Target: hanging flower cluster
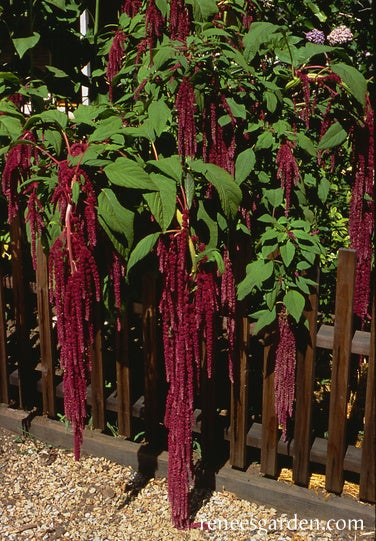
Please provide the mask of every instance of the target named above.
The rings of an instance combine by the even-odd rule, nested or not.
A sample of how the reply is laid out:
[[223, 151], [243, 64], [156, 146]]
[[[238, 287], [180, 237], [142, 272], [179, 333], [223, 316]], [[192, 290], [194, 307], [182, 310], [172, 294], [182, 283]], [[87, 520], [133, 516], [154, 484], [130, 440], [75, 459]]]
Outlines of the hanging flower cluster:
[[[74, 437], [74, 445], [75, 459], [79, 459], [86, 414], [86, 395], [87, 377], [90, 369], [91, 349], [94, 335], [93, 320], [93, 305], [101, 299], [100, 278], [94, 251], [97, 241], [96, 205], [97, 201], [93, 186], [88, 175], [79, 165], [71, 166], [68, 159], [60, 162], [58, 170], [58, 184], [51, 199], [60, 211], [62, 226], [62, 232], [51, 247], [49, 262], [50, 298], [56, 307], [58, 341], [60, 345], [60, 361], [63, 369], [64, 401], [65, 416], [72, 422]], [[80, 156], [86, 149], [86, 145], [76, 143], [70, 147], [70, 157]], [[83, 199], [74, 201], [73, 190], [78, 183]]]
[[295, 394], [295, 377], [296, 355], [296, 345], [294, 333], [291, 326], [289, 317], [286, 312], [283, 306], [278, 315], [278, 344], [275, 355], [274, 388], [275, 386], [275, 404], [278, 423], [282, 428], [282, 435], [285, 441], [287, 437], [287, 420], [293, 416], [293, 406]]
[[371, 268], [372, 264], [372, 236], [374, 228], [375, 211], [374, 194], [374, 116], [368, 95], [366, 105], [365, 121], [363, 126], [356, 126], [353, 135], [353, 165], [355, 172], [350, 205], [349, 230], [351, 247], [357, 251], [357, 258], [354, 305], [354, 313], [364, 322], [369, 314]]
[[124, 43], [126, 39], [126, 36], [123, 30], [116, 30], [111, 46], [108, 57], [108, 62], [106, 70], [106, 74], [109, 84], [109, 95], [110, 101], [113, 101], [113, 86], [112, 84], [115, 77], [119, 71], [121, 67], [124, 53]]
[[183, 158], [188, 157], [192, 158], [196, 155], [197, 147], [197, 141], [195, 120], [194, 116], [195, 108], [195, 100], [193, 87], [187, 78], [183, 78], [178, 90], [176, 98], [175, 105], [178, 115], [178, 152]]
[[299, 179], [299, 169], [295, 158], [292, 151], [293, 143], [286, 139], [280, 146], [276, 156], [277, 176], [281, 183], [281, 188], [283, 188], [285, 192], [285, 200], [286, 204], [285, 211], [285, 215], [288, 216], [290, 207], [292, 190], [294, 185], [295, 187]]

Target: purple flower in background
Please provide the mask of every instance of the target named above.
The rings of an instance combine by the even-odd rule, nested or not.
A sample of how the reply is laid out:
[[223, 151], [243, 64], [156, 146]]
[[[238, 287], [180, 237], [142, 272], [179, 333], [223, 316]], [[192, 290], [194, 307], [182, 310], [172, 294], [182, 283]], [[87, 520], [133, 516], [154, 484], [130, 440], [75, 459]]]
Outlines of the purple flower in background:
[[350, 29], [344, 25], [342, 25], [338, 27], [332, 30], [332, 31], [327, 37], [328, 42], [332, 46], [336, 45], [340, 45], [352, 41], [353, 37], [353, 35]]
[[313, 29], [305, 34], [306, 40], [318, 44], [324, 44], [325, 40], [325, 35], [323, 31], [315, 29]]

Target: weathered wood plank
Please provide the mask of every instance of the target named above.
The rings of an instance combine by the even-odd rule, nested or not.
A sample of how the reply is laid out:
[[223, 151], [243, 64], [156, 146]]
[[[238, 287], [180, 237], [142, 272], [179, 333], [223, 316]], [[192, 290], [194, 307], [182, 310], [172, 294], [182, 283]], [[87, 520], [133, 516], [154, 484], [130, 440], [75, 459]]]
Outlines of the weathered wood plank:
[[[353, 337], [351, 344], [351, 353], [356, 354], [367, 356], [369, 355], [370, 347], [370, 333], [365, 331], [356, 330]], [[325, 349], [332, 350], [334, 341], [334, 327], [330, 325], [322, 324], [317, 334], [316, 343], [317, 347]]]
[[374, 292], [371, 328], [371, 346], [368, 367], [365, 410], [364, 431], [364, 438], [362, 444], [362, 455], [360, 477], [360, 487], [359, 496], [361, 500], [374, 503], [376, 502], [376, 486], [375, 482], [376, 474], [375, 467], [376, 445], [375, 412], [376, 412], [375, 403], [375, 343], [376, 339], [375, 328], [375, 320], [376, 316], [375, 303], [375, 294]]
[[[294, 448], [293, 471], [293, 479], [295, 483], [304, 486], [308, 486], [309, 480], [310, 449], [312, 436], [311, 432], [312, 418], [312, 407], [315, 371], [316, 341], [318, 301], [318, 287], [316, 291], [309, 296], [309, 310], [304, 312], [309, 324], [309, 332], [298, 338], [297, 343], [296, 396], [296, 403], [294, 421]], [[318, 284], [318, 270], [316, 273], [315, 280]]]
[[0, 402], [7, 404], [9, 403], [9, 387], [7, 355], [6, 346], [6, 330], [5, 309], [5, 305], [4, 290], [1, 263], [0, 264]]
[[131, 373], [129, 353], [129, 332], [128, 317], [125, 312], [121, 318], [121, 329], [116, 332], [116, 343], [115, 347], [116, 355], [116, 384], [117, 406], [117, 414], [118, 430], [120, 435], [130, 438], [132, 426], [131, 419]]
[[230, 440], [230, 462], [233, 467], [243, 469], [246, 467], [247, 448], [246, 437], [248, 426], [248, 355], [249, 333], [249, 323], [247, 317], [239, 318], [237, 324], [237, 344], [235, 352], [235, 360], [233, 369], [234, 373], [234, 382], [231, 386], [231, 402], [230, 423], [231, 427]]
[[[30, 409], [35, 405], [36, 391], [36, 382], [33, 377], [32, 356], [28, 316], [30, 313], [30, 300], [27, 295], [27, 287], [28, 281], [25, 276], [23, 246], [23, 232], [19, 213], [12, 220], [10, 224], [10, 238], [11, 260], [12, 284], [17, 341], [17, 355], [19, 375], [19, 385], [18, 389], [19, 401], [19, 406], [24, 409]], [[28, 310], [24, 309], [29, 306]]]
[[48, 264], [47, 257], [43, 250], [41, 242], [38, 242], [37, 249], [36, 291], [40, 345], [41, 372], [42, 376], [42, 395], [43, 413], [51, 417], [56, 417], [55, 382], [55, 370], [54, 366], [55, 358], [54, 354], [55, 350], [52, 328], [51, 306], [49, 300], [48, 275]]
[[145, 428], [147, 440], [151, 445], [157, 447], [159, 443], [160, 435], [160, 397], [159, 393], [160, 389], [160, 374], [158, 362], [157, 318], [157, 290], [156, 277], [154, 273], [146, 273], [143, 277], [143, 309], [142, 320], [143, 342], [144, 366], [145, 404]]
[[356, 250], [340, 249], [338, 255], [335, 310], [334, 337], [331, 382], [328, 431], [328, 442], [326, 468], [326, 490], [338, 494], [342, 492], [344, 479], [343, 474], [346, 443], [347, 404], [348, 396], [349, 372], [350, 365], [353, 318], [353, 309], [354, 287], [356, 260]]
[[[277, 450], [278, 444], [278, 427], [277, 416], [275, 410], [274, 370], [275, 364], [275, 348], [267, 342], [264, 349], [263, 384], [262, 409], [262, 431], [261, 454], [261, 472], [265, 475], [276, 478], [278, 470]], [[270, 340], [269, 336], [266, 340]]]
[[105, 415], [105, 390], [103, 358], [103, 346], [102, 342], [103, 338], [102, 333], [102, 315], [99, 304], [96, 304], [94, 308], [94, 342], [92, 346], [92, 350], [91, 373], [90, 377], [91, 383], [91, 411], [93, 427], [97, 429], [104, 430], [106, 426]]

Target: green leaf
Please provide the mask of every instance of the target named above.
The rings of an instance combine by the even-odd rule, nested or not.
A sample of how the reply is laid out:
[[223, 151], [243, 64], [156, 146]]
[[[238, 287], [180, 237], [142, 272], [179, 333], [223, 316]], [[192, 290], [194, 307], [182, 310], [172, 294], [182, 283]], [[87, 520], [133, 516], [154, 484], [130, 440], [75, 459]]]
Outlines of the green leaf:
[[226, 100], [229, 106], [234, 117], [237, 117], [245, 119], [247, 114], [246, 107], [242, 104], [237, 103], [233, 98], [226, 98]]
[[272, 38], [272, 34], [279, 30], [279, 27], [271, 23], [267, 22], [253, 22], [247, 34], [243, 37], [243, 42], [245, 49], [244, 56], [248, 62], [254, 58], [259, 49], [261, 44], [267, 42]]
[[102, 142], [107, 139], [109, 139], [122, 128], [122, 119], [118, 116], [111, 116], [102, 120], [98, 121], [97, 126], [93, 133], [89, 137], [89, 142]]
[[46, 146], [50, 146], [53, 148], [56, 155], [60, 155], [61, 150], [62, 146], [62, 136], [60, 132], [56, 130], [53, 130], [48, 129], [44, 130], [44, 137]]
[[272, 147], [275, 141], [273, 134], [269, 131], [264, 131], [266, 132], [263, 132], [259, 135], [254, 148], [256, 151], [258, 150], [270, 148]]
[[276, 109], [278, 101], [276, 96], [275, 93], [268, 91], [267, 90], [264, 94], [264, 97], [266, 101], [266, 105], [269, 112], [274, 113]]
[[45, 68], [55, 76], [53, 77], [60, 78], [68, 78], [69, 76], [66, 72], [53, 66], [46, 65]]
[[237, 295], [239, 300], [244, 299], [248, 294], [252, 293], [252, 290], [256, 287], [260, 288], [263, 282], [267, 280], [272, 276], [274, 269], [274, 265], [272, 260], [266, 261], [262, 259], [253, 262], [247, 265], [246, 270], [246, 275], [244, 279], [238, 284], [237, 289]]
[[64, 11], [66, 11], [66, 1], [64, 0], [43, 0], [47, 3]]
[[130, 255], [127, 267], [127, 273], [128, 275], [132, 267], [148, 255], [152, 250], [157, 242], [159, 238], [162, 233], [161, 232], [157, 232], [148, 235], [139, 241], [135, 247], [132, 251]]
[[298, 323], [303, 313], [305, 305], [305, 298], [302, 294], [295, 290], [290, 289], [284, 296], [283, 301], [287, 311], [295, 320]]
[[43, 122], [48, 123], [53, 123], [57, 125], [64, 130], [66, 127], [68, 122], [68, 118], [67, 114], [62, 112], [62, 111], [51, 109], [52, 110], [43, 111], [40, 115], [36, 115], [36, 117], [41, 119]]
[[270, 326], [276, 319], [276, 309], [275, 305], [271, 310], [263, 310], [257, 321], [253, 332], [257, 335], [260, 331], [266, 327]]
[[195, 193], [195, 184], [193, 176], [188, 172], [187, 172], [185, 176], [184, 183], [184, 189], [187, 202], [188, 209], [190, 209], [191, 208]]
[[277, 188], [273, 189], [263, 189], [263, 198], [267, 200], [273, 208], [276, 208], [282, 205], [284, 196], [284, 192], [282, 188]]
[[235, 165], [235, 182], [239, 185], [246, 179], [253, 169], [255, 164], [256, 158], [255, 154], [252, 148], [248, 148], [240, 153], [237, 157]]
[[311, 139], [304, 134], [300, 132], [297, 135], [297, 142], [298, 146], [308, 153], [310, 155], [314, 157], [318, 154], [315, 147]]
[[120, 186], [127, 188], [144, 190], [155, 191], [158, 189], [148, 174], [140, 164], [128, 158], [122, 157], [118, 157], [116, 161], [108, 165], [104, 168], [104, 172], [111, 183]]
[[115, 194], [110, 188], [103, 188], [98, 197], [98, 214], [113, 232], [120, 233], [126, 238], [129, 246], [131, 246], [133, 242], [133, 234], [134, 230], [133, 226], [134, 222], [134, 212], [126, 208], [120, 203]]
[[324, 177], [323, 176], [320, 180], [318, 187], [318, 196], [323, 203], [325, 203], [327, 199], [330, 189], [330, 182]]
[[195, 21], [205, 21], [214, 16], [218, 12], [218, 8], [216, 0], [186, 0], [186, 3], [192, 5], [193, 9], [193, 17]]
[[289, 239], [285, 244], [280, 246], [280, 252], [282, 260], [285, 266], [285, 267], [289, 267], [295, 255], [296, 250], [294, 245]]
[[18, 54], [20, 58], [22, 58], [26, 52], [32, 48], [39, 42], [40, 38], [40, 34], [34, 31], [32, 36], [31, 36], [20, 38], [13, 38], [12, 41], [17, 53]]
[[22, 125], [19, 119], [12, 116], [0, 115], [0, 134], [3, 130], [2, 136], [3, 135], [7, 136], [14, 140], [20, 136], [22, 132]]
[[147, 163], [152, 165], [158, 169], [166, 175], [170, 177], [179, 183], [182, 181], [182, 175], [183, 171], [181, 162], [181, 158], [177, 155], [174, 155], [166, 158], [162, 158], [158, 160], [149, 160]]
[[336, 64], [331, 64], [331, 68], [333, 72], [340, 76], [344, 84], [359, 103], [363, 106], [365, 105], [365, 99], [367, 88], [367, 82], [364, 76], [357, 69], [352, 66], [342, 63]]
[[159, 191], [155, 192], [144, 193], [143, 196], [148, 205], [151, 212], [163, 231], [165, 231], [170, 225], [175, 213], [176, 207], [176, 183], [171, 179], [160, 174], [155, 173], [151, 173], [150, 176], [158, 188]]
[[167, 124], [171, 117], [171, 112], [164, 100], [159, 100], [157, 101], [152, 101], [148, 109], [149, 120], [153, 129], [158, 137], [160, 136], [162, 132], [166, 130]]
[[347, 133], [346, 131], [339, 122], [333, 122], [330, 126], [321, 139], [318, 145], [318, 150], [322, 150], [332, 148], [341, 144], [345, 141], [347, 137]]
[[222, 209], [226, 217], [233, 218], [237, 213], [242, 197], [242, 192], [231, 175], [226, 171], [217, 165], [209, 163], [205, 163], [200, 160], [191, 160], [190, 165], [193, 170], [203, 174], [209, 182], [213, 185], [217, 192], [221, 203]]

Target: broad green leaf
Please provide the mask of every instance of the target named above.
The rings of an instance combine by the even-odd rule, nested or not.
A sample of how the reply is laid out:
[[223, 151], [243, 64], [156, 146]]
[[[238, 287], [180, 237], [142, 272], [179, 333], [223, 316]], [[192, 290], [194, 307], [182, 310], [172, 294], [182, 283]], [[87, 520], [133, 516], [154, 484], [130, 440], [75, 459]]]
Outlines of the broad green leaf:
[[195, 184], [193, 176], [188, 172], [187, 172], [184, 179], [184, 187], [185, 195], [187, 202], [187, 206], [189, 210], [191, 208], [195, 193]]
[[289, 239], [285, 244], [280, 246], [280, 252], [282, 260], [285, 266], [285, 267], [289, 267], [295, 255], [296, 250], [294, 245]]
[[118, 157], [116, 161], [108, 165], [104, 168], [104, 172], [111, 183], [122, 187], [136, 189], [154, 191], [158, 190], [158, 189], [150, 177], [140, 164], [128, 158], [122, 157]]
[[45, 68], [55, 76], [53, 77], [60, 78], [68, 78], [69, 76], [66, 72], [53, 66], [46, 65]]
[[54, 149], [55, 154], [59, 156], [62, 148], [62, 136], [60, 132], [56, 130], [53, 130], [48, 129], [44, 130], [44, 135], [45, 143], [47, 147], [50, 146]]
[[247, 114], [246, 108], [245, 108], [244, 104], [240, 104], [236, 102], [233, 98], [226, 98], [226, 100], [229, 106], [234, 117], [237, 117], [245, 119]]
[[325, 203], [327, 199], [330, 189], [330, 182], [324, 177], [323, 176], [320, 180], [318, 187], [318, 196], [323, 203]]
[[367, 87], [367, 82], [364, 76], [357, 69], [352, 66], [343, 63], [331, 64], [332, 71], [341, 77], [342, 81], [346, 86], [350, 92], [363, 107], [365, 104], [365, 99]]
[[271, 23], [267, 22], [253, 22], [247, 34], [243, 37], [243, 42], [245, 49], [244, 56], [248, 62], [253, 59], [258, 51], [261, 44], [267, 42], [272, 38], [272, 34], [279, 30], [279, 27]]
[[66, 0], [45, 0], [43, 1], [58, 8], [62, 10], [66, 11]]
[[53, 123], [57, 125], [63, 129], [63, 131], [66, 127], [68, 122], [68, 118], [67, 114], [61, 111], [53, 109], [45, 111], [43, 111], [40, 115], [36, 115], [36, 117], [41, 119], [43, 122], [48, 123]]
[[101, 142], [107, 139], [109, 139], [117, 132], [121, 129], [122, 125], [122, 119], [118, 116], [111, 116], [103, 120], [98, 121], [97, 127], [94, 131], [89, 137], [89, 142]]
[[192, 5], [193, 11], [193, 17], [195, 21], [207, 21], [211, 17], [212, 17], [218, 12], [218, 8], [216, 0], [186, 0], [186, 3]]
[[284, 192], [282, 188], [276, 188], [274, 189], [263, 189], [263, 199], [266, 199], [274, 209], [282, 205], [284, 194]]
[[288, 313], [294, 318], [296, 322], [299, 322], [304, 310], [305, 304], [305, 298], [302, 294], [295, 290], [290, 289], [284, 296], [283, 301], [284, 304]]
[[112, 190], [108, 188], [103, 188], [98, 197], [98, 214], [106, 223], [113, 232], [120, 233], [128, 240], [128, 246], [131, 246], [133, 242], [134, 220], [134, 212], [126, 208], [121, 204]]
[[226, 171], [217, 165], [209, 163], [205, 163], [200, 160], [191, 160], [190, 165], [193, 170], [203, 174], [209, 182], [213, 185], [217, 192], [221, 203], [222, 209], [226, 217], [231, 218], [235, 217], [239, 207], [242, 197], [242, 192], [231, 175]]
[[347, 137], [347, 133], [346, 131], [339, 122], [335, 122], [331, 124], [327, 131], [325, 132], [318, 145], [318, 150], [322, 150], [332, 148], [341, 144], [345, 141]]
[[252, 148], [248, 148], [240, 153], [237, 157], [235, 165], [235, 182], [239, 185], [246, 179], [253, 169], [256, 159], [255, 154]]
[[254, 328], [254, 334], [257, 335], [260, 331], [266, 327], [270, 326], [276, 319], [276, 308], [275, 306], [270, 310], [264, 310], [263, 312], [258, 319]]
[[270, 148], [272, 147], [275, 141], [273, 134], [269, 131], [264, 131], [259, 135], [254, 148], [256, 150], [254, 151]]
[[267, 90], [264, 94], [264, 96], [266, 103], [267, 108], [269, 112], [274, 113], [276, 109], [278, 101], [275, 93], [268, 91]]
[[171, 179], [160, 174], [151, 173], [150, 176], [159, 190], [155, 192], [144, 193], [143, 196], [149, 207], [151, 212], [163, 231], [165, 231], [170, 225], [175, 213], [176, 207], [176, 183]]
[[182, 175], [183, 171], [181, 162], [181, 158], [177, 155], [174, 155], [166, 158], [162, 158], [158, 160], [149, 160], [147, 163], [152, 165], [158, 169], [166, 175], [170, 177], [179, 183], [182, 181]]
[[162, 233], [161, 232], [157, 232], [148, 235], [139, 241], [135, 247], [132, 251], [130, 255], [127, 267], [127, 273], [128, 275], [132, 267], [148, 255], [152, 250], [157, 242], [159, 238]]
[[263, 282], [267, 280], [272, 276], [274, 269], [274, 265], [272, 260], [266, 261], [261, 259], [253, 262], [247, 265], [246, 270], [246, 275], [244, 279], [238, 284], [237, 289], [237, 295], [239, 300], [244, 299], [256, 287], [260, 288]]
[[31, 36], [20, 38], [14, 38], [12, 39], [14, 47], [15, 47], [16, 51], [20, 58], [22, 58], [27, 51], [31, 49], [39, 42], [40, 38], [40, 34], [34, 31], [32, 36]]
[[171, 117], [171, 111], [163, 100], [159, 100], [157, 101], [152, 101], [148, 109], [149, 120], [152, 127], [158, 137], [160, 136], [162, 132], [166, 130], [167, 124]]
[[309, 155], [313, 156], [313, 157], [317, 155], [317, 152], [315, 147], [311, 139], [304, 134], [300, 132], [297, 135], [297, 142], [298, 146], [308, 153]]
[[3, 132], [2, 134], [13, 139], [17, 139], [21, 135], [22, 131], [22, 125], [19, 119], [12, 116], [0, 115], [0, 133]]

